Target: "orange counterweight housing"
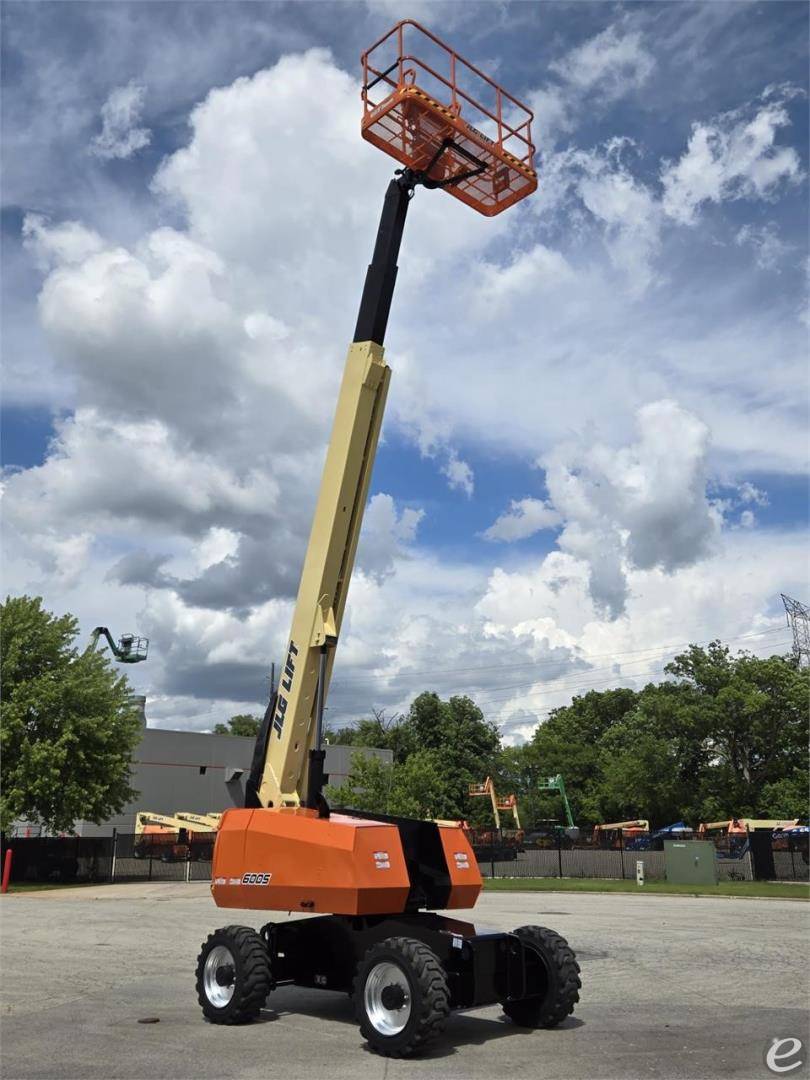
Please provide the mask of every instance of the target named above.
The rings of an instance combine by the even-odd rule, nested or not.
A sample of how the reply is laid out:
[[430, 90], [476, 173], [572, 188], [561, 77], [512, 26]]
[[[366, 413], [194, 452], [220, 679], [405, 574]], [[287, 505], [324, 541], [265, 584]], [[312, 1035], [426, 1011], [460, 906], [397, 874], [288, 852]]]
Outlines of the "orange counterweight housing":
[[[406, 911], [413, 886], [397, 824], [338, 813], [322, 818], [313, 810], [298, 808], [274, 809], [234, 809], [225, 811], [216, 837], [212, 870], [212, 896], [219, 907], [261, 910], [280, 910], [347, 915], [397, 914]], [[478, 865], [461, 827], [438, 827], [449, 879], [446, 908], [472, 907], [482, 886]]]
[[477, 860], [473, 852], [463, 822], [452, 825], [439, 825], [439, 834], [451, 880], [450, 895], [445, 905], [445, 909], [467, 909], [473, 907], [483, 887], [483, 883]]

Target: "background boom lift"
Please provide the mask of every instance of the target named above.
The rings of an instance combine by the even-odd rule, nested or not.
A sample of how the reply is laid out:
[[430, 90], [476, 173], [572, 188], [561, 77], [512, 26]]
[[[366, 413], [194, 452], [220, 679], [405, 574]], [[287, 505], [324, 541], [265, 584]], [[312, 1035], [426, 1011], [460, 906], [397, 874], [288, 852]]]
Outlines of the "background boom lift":
[[191, 846], [196, 834], [214, 834], [216, 827], [200, 821], [190, 828], [192, 824], [186, 815], [168, 815], [144, 811], [136, 813], [135, 829], [136, 839], [134, 853], [136, 858], [152, 855], [157, 851], [164, 861], [184, 861], [189, 857]]
[[516, 830], [521, 830], [517, 798], [515, 794], [499, 797], [496, 793], [493, 780], [488, 776], [483, 784], [470, 784], [468, 793], [471, 797], [484, 796], [490, 796], [496, 830], [501, 830], [501, 812], [508, 812], [512, 814]]
[[[530, 130], [531, 112], [420, 26], [406, 19], [363, 55], [363, 135], [404, 164], [389, 183], [344, 374], [296, 603], [282, 678], [263, 720], [246, 789], [246, 808], [225, 810], [217, 830], [212, 869], [212, 895], [218, 907], [297, 912], [319, 916], [268, 924], [260, 931], [229, 925], [208, 936], [197, 961], [196, 986], [203, 1013], [211, 1022], [233, 1024], [256, 1018], [269, 992], [283, 983], [350, 992], [361, 1030], [372, 1049], [390, 1056], [406, 1056], [422, 1050], [441, 1031], [450, 1009], [499, 1002], [516, 1024], [551, 1027], [566, 1019], [578, 999], [579, 967], [565, 940], [551, 930], [528, 925], [512, 933], [477, 932], [474, 926], [434, 912], [473, 906], [482, 886], [480, 871], [460, 823], [436, 823], [327, 807], [324, 797], [323, 712], [364, 510], [390, 377], [383, 346], [407, 212], [416, 187], [441, 188], [491, 217], [535, 189]], [[496, 104], [494, 113], [471, 97], [471, 80], [478, 79]], [[412, 38], [430, 45], [431, 68], [419, 60]], [[486, 116], [488, 136], [464, 118]], [[431, 72], [431, 96], [419, 87], [421, 72]]]
[[571, 835], [574, 830], [578, 831], [575, 825], [566, 792], [563, 778], [561, 774], [557, 774], [546, 778], [538, 784], [539, 790], [546, 791], [555, 790], [559, 792], [563, 803], [566, 820], [567, 830], [568, 835]]
[[94, 651], [97, 647], [99, 638], [103, 636], [108, 642], [111, 652], [120, 663], [137, 663], [147, 659], [149, 639], [129, 633], [122, 635], [117, 644], [106, 626], [99, 626], [92, 630], [88, 651]]

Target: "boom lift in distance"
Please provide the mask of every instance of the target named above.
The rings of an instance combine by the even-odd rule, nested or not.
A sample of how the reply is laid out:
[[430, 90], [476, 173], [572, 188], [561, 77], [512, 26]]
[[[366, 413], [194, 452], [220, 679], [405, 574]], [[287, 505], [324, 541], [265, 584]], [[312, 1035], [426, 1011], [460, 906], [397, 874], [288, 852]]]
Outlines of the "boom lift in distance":
[[[466, 833], [479, 863], [483, 861], [515, 861], [519, 851], [524, 850], [522, 845], [524, 834], [520, 824], [517, 801], [515, 794], [504, 797], [498, 797], [492, 778], [488, 776], [483, 783], [473, 783], [469, 785], [468, 793], [470, 797], [489, 797], [491, 801], [495, 829], [467, 827]], [[514, 816], [515, 830], [503, 831], [501, 823], [501, 812], [509, 812]]]
[[92, 632], [87, 651], [94, 651], [97, 647], [99, 638], [103, 636], [108, 642], [111, 652], [120, 663], [137, 663], [147, 659], [149, 639], [128, 633], [121, 636], [117, 644], [106, 626], [98, 626]]
[[491, 777], [487, 777], [483, 784], [470, 784], [468, 792], [470, 797], [489, 796], [492, 804], [493, 814], [496, 829], [500, 831], [501, 825], [500, 812], [505, 811], [511, 812], [514, 818], [516, 829], [521, 829], [516, 795], [512, 794], [505, 797], [498, 797], [495, 790], [494, 783]]
[[218, 829], [222, 814], [219, 812], [210, 812], [206, 814], [200, 814], [182, 811], [175, 811], [175, 817], [195, 825], [205, 827], [214, 830]]
[[773, 831], [793, 828], [799, 825], [799, 819], [768, 819], [735, 818], [722, 821], [706, 823], [700, 823], [698, 830], [698, 838], [704, 839], [708, 832], [719, 832], [729, 835], [739, 834], [745, 836], [749, 832], [761, 830]]
[[594, 844], [603, 844], [605, 834], [612, 832], [618, 834], [616, 839], [609, 838], [606, 846], [615, 847], [623, 846], [626, 833], [632, 841], [636, 841], [643, 836], [649, 836], [649, 821], [645, 819], [635, 819], [612, 823], [601, 823], [594, 826], [592, 838]]
[[568, 799], [563, 778], [561, 774], [548, 777], [543, 781], [538, 784], [538, 789], [542, 791], [550, 791], [554, 790], [558, 791], [562, 800], [566, 819], [566, 834], [574, 839], [579, 834], [579, 830], [575, 824]]
[[146, 811], [141, 811], [136, 814], [135, 829], [136, 839], [133, 853], [137, 859], [152, 855], [157, 851], [163, 861], [183, 861], [189, 858], [192, 843], [196, 834], [213, 834], [217, 827], [197, 822], [191, 830], [191, 823], [186, 816], [176, 815], [168, 815]]
[[[303, 913], [315, 917], [268, 923], [260, 932], [244, 926], [225, 926], [207, 937], [198, 959], [195, 982], [202, 1011], [211, 1022], [234, 1025], [257, 1017], [270, 991], [286, 984], [350, 992], [361, 1031], [373, 1051], [404, 1058], [422, 1050], [441, 1032], [450, 1010], [499, 1002], [514, 1022], [527, 1027], [555, 1027], [573, 1011], [581, 979], [574, 954], [562, 937], [543, 927], [527, 926], [510, 933], [483, 931], [437, 911], [472, 908], [483, 886], [477, 863], [461, 826], [329, 807], [324, 798], [323, 712], [365, 505], [390, 377], [383, 347], [406, 215], [416, 188], [442, 189], [486, 215], [495, 215], [535, 190], [529, 110], [415, 22], [402, 21], [363, 55], [363, 136], [398, 159], [401, 166], [389, 184], [341, 386], [280, 683], [263, 720], [246, 789], [246, 807], [225, 810], [215, 838], [211, 892], [218, 907]], [[426, 47], [430, 67], [415, 51]]]

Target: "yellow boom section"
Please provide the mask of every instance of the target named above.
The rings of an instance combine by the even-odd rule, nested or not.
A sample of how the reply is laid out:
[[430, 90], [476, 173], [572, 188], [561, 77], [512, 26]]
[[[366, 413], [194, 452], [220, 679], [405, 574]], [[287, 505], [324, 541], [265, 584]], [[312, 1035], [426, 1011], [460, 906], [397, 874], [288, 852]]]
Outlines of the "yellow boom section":
[[336, 641], [339, 634], [381, 425], [391, 371], [383, 361], [384, 347], [370, 341], [352, 343], [348, 353], [318, 499], [301, 578], [284, 670], [281, 676], [258, 793], [261, 806], [299, 806], [307, 789], [308, 753], [314, 742], [313, 735], [321, 649], [328, 646], [322, 694], [326, 696]]
[[193, 825], [189, 820], [180, 817], [149, 812], [138, 812], [136, 816], [135, 830], [136, 834], [140, 834], [149, 826], [158, 826], [178, 832], [182, 830], [197, 832], [215, 832], [217, 827], [210, 824], [197, 823]]
[[203, 826], [209, 829], [218, 829], [221, 818], [221, 813], [213, 812], [205, 814], [200, 814], [183, 811], [175, 811], [175, 817], [196, 826]]

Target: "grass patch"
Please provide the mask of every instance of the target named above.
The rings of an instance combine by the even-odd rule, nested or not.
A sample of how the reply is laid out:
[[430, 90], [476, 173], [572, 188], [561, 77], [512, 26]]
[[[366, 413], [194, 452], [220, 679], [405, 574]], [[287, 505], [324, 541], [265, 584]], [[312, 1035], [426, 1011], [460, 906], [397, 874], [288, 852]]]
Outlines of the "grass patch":
[[36, 882], [26, 882], [22, 883], [10, 883], [8, 893], [9, 894], [61, 889], [74, 889], [81, 888], [92, 885], [104, 884], [104, 882], [43, 883]]
[[751, 897], [808, 900], [810, 896], [810, 887], [802, 883], [776, 882], [726, 882], [713, 886], [697, 886], [654, 881], [646, 883], [642, 888], [633, 880], [621, 880], [558, 878], [496, 878], [484, 880], [485, 891], [589, 892], [600, 893], [609, 892], [624, 893], [732, 897]]

